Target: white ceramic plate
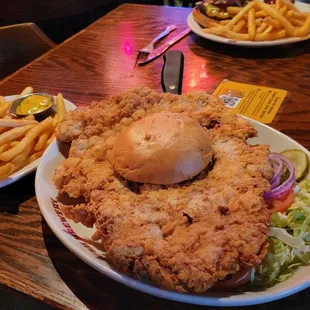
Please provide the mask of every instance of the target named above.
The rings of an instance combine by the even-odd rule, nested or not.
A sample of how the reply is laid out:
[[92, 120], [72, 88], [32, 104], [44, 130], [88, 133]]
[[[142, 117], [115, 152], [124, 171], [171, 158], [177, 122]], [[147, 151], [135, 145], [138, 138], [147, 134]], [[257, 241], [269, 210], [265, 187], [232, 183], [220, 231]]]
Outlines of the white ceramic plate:
[[[240, 306], [264, 303], [286, 297], [310, 286], [310, 266], [300, 268], [290, 279], [265, 290], [256, 292], [247, 292], [240, 294], [219, 293], [215, 294], [208, 293], [204, 295], [182, 294], [175, 292], [167, 291], [124, 275], [113, 268], [104, 259], [104, 253], [94, 247], [86, 242], [90, 237], [94, 231], [94, 229], [87, 228], [81, 224], [75, 224], [73, 221], [65, 219], [60, 211], [57, 199], [58, 192], [55, 187], [52, 181], [55, 169], [65, 158], [63, 155], [63, 148], [69, 147], [55, 141], [51, 144], [42, 157], [36, 173], [35, 188], [38, 201], [41, 211], [47, 223], [58, 238], [74, 253], [85, 262], [100, 272], [117, 281], [140, 291], [163, 298], [186, 303], [202, 305], [217, 306]], [[310, 158], [310, 153], [303, 147], [295, 141], [281, 133], [265, 125], [252, 120], [249, 120], [258, 131], [258, 137], [248, 141], [252, 144], [269, 144], [271, 147], [271, 151], [278, 152], [291, 148], [300, 149], [307, 153]]]
[[[4, 187], [10, 184], [15, 182], [23, 177], [24, 177], [34, 171], [37, 167], [41, 159], [41, 157], [30, 164], [24, 167], [20, 170], [11, 175], [5, 179], [1, 180], [0, 181], [0, 188]], [[67, 111], [72, 110], [73, 110], [77, 107], [74, 104], [69, 101], [64, 99], [65, 105]], [[9, 96], [5, 97], [6, 101], [11, 101], [12, 99], [13, 101], [16, 96], [14, 94], [13, 96]]]
[[[203, 28], [194, 20], [192, 13], [191, 12], [187, 19], [187, 23], [193, 32], [202, 37], [216, 42], [234, 45], [252, 47], [263, 47], [280, 45], [293, 43], [309, 39], [310, 38], [310, 34], [306, 36], [302, 37], [296, 37], [280, 39], [272, 41], [262, 41], [258, 42], [254, 41], [246, 41], [234, 40], [219, 36], [203, 32]], [[296, 2], [295, 5], [300, 11], [305, 12], [310, 11], [310, 7], [307, 3]]]

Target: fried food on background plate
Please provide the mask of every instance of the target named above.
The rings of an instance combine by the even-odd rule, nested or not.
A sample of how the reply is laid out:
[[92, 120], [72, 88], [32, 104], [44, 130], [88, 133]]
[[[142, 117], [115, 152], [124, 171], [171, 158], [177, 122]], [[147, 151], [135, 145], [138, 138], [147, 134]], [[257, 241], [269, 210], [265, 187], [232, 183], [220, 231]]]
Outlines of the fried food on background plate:
[[[265, 145], [248, 145], [246, 140], [257, 135], [251, 124], [224, 106], [220, 99], [202, 92], [194, 92], [181, 95], [158, 93], [146, 87], [140, 87], [95, 103], [88, 108], [78, 109], [67, 114], [56, 130], [56, 135], [59, 140], [66, 142], [72, 142], [68, 158], [57, 167], [53, 181], [58, 189], [72, 197], [85, 196], [86, 203], [73, 206], [63, 206], [62, 210], [66, 217], [90, 227], [95, 226], [96, 231], [92, 238], [100, 243], [107, 255], [107, 259], [120, 270], [139, 279], [148, 278], [162, 288], [184, 292], [204, 293], [218, 281], [240, 270], [258, 265], [266, 254], [269, 220], [266, 203], [261, 195], [270, 189], [268, 180], [273, 172], [268, 162], [269, 147]], [[114, 171], [110, 157], [116, 136], [134, 121], [158, 112], [171, 112], [184, 114], [195, 120], [205, 129], [214, 151], [214, 161], [212, 169], [202, 171], [195, 179], [172, 185], [158, 185], [135, 183], [124, 179]]]
[[193, 17], [196, 22], [204, 28], [202, 32], [228, 38], [232, 40], [251, 41], [272, 41], [286, 38], [303, 37], [310, 34], [310, 12], [300, 12], [296, 6], [289, 0], [274, 0], [275, 4], [267, 3], [271, 1], [265, 1], [255, 0], [250, 2], [242, 1], [217, 1], [202, 1], [196, 6], [192, 10]]
[[[44, 111], [47, 106], [41, 105], [40, 111], [40, 101], [45, 96], [37, 96], [34, 92], [33, 87], [28, 86], [18, 95], [12, 100], [7, 101], [5, 97], [0, 96], [0, 180], [5, 184], [7, 179], [12, 177], [12, 175], [41, 157], [44, 152], [51, 142], [55, 140], [55, 136], [54, 131], [58, 121], [62, 119], [66, 113], [66, 109], [62, 94], [58, 94], [56, 100], [57, 107], [55, 113], [51, 113], [48, 117], [39, 121], [35, 120], [36, 113]], [[28, 94], [28, 98], [22, 101], [18, 107], [20, 107], [24, 104], [24, 109], [19, 116], [15, 115], [16, 110], [10, 111], [15, 100]], [[37, 102], [33, 97], [41, 97]], [[50, 102], [49, 107], [52, 107], [52, 102]], [[27, 99], [28, 103], [25, 103]]]

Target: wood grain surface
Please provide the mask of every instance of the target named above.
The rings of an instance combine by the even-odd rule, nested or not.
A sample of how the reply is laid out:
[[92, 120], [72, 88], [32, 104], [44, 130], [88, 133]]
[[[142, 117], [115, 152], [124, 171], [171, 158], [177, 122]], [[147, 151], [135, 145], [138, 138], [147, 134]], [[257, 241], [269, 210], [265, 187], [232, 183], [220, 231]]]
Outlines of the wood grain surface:
[[[13, 309], [23, 309], [23, 299], [18, 295], [17, 290], [35, 298], [50, 306], [65, 309], [199, 309], [197, 306], [181, 304], [152, 297], [119, 284], [98, 273], [81, 261], [61, 244], [48, 227], [41, 215], [34, 194], [34, 174], [0, 190], [0, 211], [6, 211], [0, 213], [0, 284], [4, 287], [12, 288], [9, 293], [4, 293], [0, 286], [0, 292], [6, 296], [6, 303], [15, 299], [21, 302], [6, 306]], [[7, 78], [0, 83], [0, 95], [18, 94], [25, 86], [32, 85], [36, 90], [55, 94], [62, 92], [65, 98], [80, 106], [86, 106], [91, 102], [142, 84], [161, 91], [160, 78], [163, 62], [162, 56], [143, 67], [134, 68], [136, 54], [133, 49], [142, 47], [169, 24], [177, 24], [177, 31], [185, 30], [187, 17], [191, 9], [124, 4], [102, 18], [78, 34]], [[286, 89], [288, 94], [271, 126], [275, 127], [310, 149], [310, 56], [310, 40], [287, 46], [258, 49], [236, 47], [218, 44], [198, 37], [194, 34], [190, 34], [171, 48], [181, 50], [185, 57], [183, 92], [201, 90], [212, 93], [219, 83], [224, 79]], [[282, 300], [250, 308], [257, 309], [310, 309], [309, 289]]]

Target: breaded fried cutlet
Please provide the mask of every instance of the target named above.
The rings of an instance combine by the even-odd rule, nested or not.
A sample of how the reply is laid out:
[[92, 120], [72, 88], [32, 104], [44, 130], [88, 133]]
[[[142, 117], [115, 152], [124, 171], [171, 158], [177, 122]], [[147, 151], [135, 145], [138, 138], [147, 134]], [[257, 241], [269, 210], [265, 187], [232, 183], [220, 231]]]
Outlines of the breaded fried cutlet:
[[[242, 269], [257, 266], [266, 255], [267, 239], [269, 232], [269, 214], [262, 194], [270, 189], [269, 180], [273, 172], [268, 162], [269, 147], [265, 145], [248, 145], [247, 139], [255, 136], [256, 132], [251, 124], [224, 106], [220, 99], [202, 92], [194, 92], [181, 95], [158, 93], [146, 87], [140, 87], [95, 103], [88, 108], [70, 111], [57, 128], [56, 135], [60, 141], [71, 143], [69, 157], [55, 169], [54, 183], [61, 193], [66, 193], [72, 197], [85, 197], [85, 204], [61, 207], [65, 216], [88, 227], [95, 227], [96, 231], [92, 239], [100, 243], [110, 263], [123, 272], [139, 279], [147, 278], [160, 287], [181, 292], [204, 293], [217, 282]], [[116, 136], [134, 121], [158, 112], [170, 112], [183, 113], [195, 120], [205, 129], [214, 151], [214, 159], [211, 167], [204, 170], [194, 179], [173, 185], [156, 185], [136, 183], [126, 180], [115, 172], [111, 163], [110, 155]]]

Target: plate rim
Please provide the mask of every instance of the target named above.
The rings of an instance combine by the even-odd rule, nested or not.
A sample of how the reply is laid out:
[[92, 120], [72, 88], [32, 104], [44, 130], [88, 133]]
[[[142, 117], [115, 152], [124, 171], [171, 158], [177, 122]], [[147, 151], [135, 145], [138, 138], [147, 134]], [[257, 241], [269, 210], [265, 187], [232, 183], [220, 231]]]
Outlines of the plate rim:
[[[279, 292], [275, 293], [266, 291], [266, 294], [255, 297], [245, 294], [234, 295], [227, 297], [219, 297], [200, 295], [188, 294], [184, 294], [173, 291], [164, 290], [157, 287], [135, 279], [109, 267], [103, 266], [100, 258], [99, 259], [72, 236], [63, 231], [59, 230], [55, 221], [61, 221], [58, 217], [55, 218], [48, 215], [49, 212], [47, 208], [44, 208], [44, 202], [40, 192], [42, 192], [40, 180], [41, 171], [43, 168], [44, 159], [38, 165], [35, 181], [35, 190], [38, 203], [42, 214], [50, 228], [60, 241], [74, 254], [87, 264], [99, 272], [120, 283], [129, 287], [150, 295], [182, 303], [206, 306], [232, 307], [257, 305], [281, 299], [302, 291], [310, 286], [310, 277], [303, 280], [300, 284], [293, 287], [288, 287]], [[310, 152], [298, 142], [274, 128], [247, 117], [241, 116], [253, 124], [258, 126], [262, 126], [297, 144], [310, 158]], [[42, 160], [57, 143], [56, 139], [47, 149], [41, 157]], [[53, 211], [56, 213], [55, 208]], [[303, 267], [307, 268], [308, 266]]]
[[[26, 176], [34, 171], [35, 171], [38, 166], [43, 155], [42, 153], [41, 157], [40, 157], [31, 163], [17, 171], [3, 180], [0, 180], [0, 189], [12, 184]], [[77, 108], [77, 106], [70, 101], [65, 98], [64, 99], [65, 105], [68, 105], [69, 110], [73, 110]], [[4, 96], [5, 99], [9, 101], [13, 100], [13, 98], [19, 95], [7, 95], [9, 96]], [[56, 99], [56, 96], [53, 97]]]
[[[237, 46], [250, 47], [263, 47], [278, 46], [282, 45], [295, 43], [303, 41], [310, 39], [310, 34], [302, 37], [294, 37], [281, 39], [270, 41], [246, 41], [234, 40], [216, 35], [212, 34], [207, 34], [203, 32], [201, 26], [197, 23], [193, 17], [192, 10], [187, 19], [187, 24], [192, 31], [197, 35], [208, 40], [220, 43]], [[310, 13], [310, 6], [306, 3], [300, 2], [296, 2], [295, 5], [303, 12], [307, 12], [307, 9]]]

